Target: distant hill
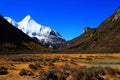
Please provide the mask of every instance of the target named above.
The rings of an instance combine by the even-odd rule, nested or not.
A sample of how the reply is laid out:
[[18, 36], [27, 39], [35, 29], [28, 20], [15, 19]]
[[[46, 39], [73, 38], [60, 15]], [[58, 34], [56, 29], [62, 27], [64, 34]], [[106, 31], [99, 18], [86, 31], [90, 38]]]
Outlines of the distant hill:
[[45, 51], [49, 50], [47, 49], [44, 47], [43, 47], [41, 43], [39, 43], [32, 38], [31, 38], [24, 33], [22, 31], [15, 27], [11, 24], [5, 19], [0, 15], [0, 51], [17, 50], [15, 51], [22, 50], [36, 50], [41, 51]]
[[62, 52], [77, 53], [107, 53], [120, 52], [120, 6], [114, 13], [114, 14], [105, 20], [96, 28], [92, 29], [89, 27], [85, 28], [84, 33], [81, 35], [67, 42], [63, 45], [61, 49], [62, 49]]

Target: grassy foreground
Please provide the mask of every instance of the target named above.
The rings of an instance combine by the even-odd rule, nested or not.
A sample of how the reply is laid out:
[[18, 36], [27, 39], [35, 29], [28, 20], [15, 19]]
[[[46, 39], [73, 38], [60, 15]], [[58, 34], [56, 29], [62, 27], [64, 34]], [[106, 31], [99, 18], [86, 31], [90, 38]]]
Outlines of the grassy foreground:
[[105, 54], [16, 54], [4, 55], [0, 55], [0, 80], [120, 80], [120, 54], [118, 53], [107, 54], [109, 53]]

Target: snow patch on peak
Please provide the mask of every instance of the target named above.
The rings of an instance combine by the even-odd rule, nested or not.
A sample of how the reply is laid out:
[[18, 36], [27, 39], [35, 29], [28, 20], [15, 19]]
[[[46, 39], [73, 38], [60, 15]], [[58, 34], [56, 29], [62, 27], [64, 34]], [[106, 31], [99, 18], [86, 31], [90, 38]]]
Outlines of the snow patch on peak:
[[28, 15], [21, 21], [28, 21], [32, 19], [30, 15]]
[[18, 26], [17, 22], [12, 19], [9, 17], [4, 17], [6, 20], [14, 26]]
[[28, 15], [21, 21], [17, 23], [20, 24], [20, 23], [22, 24], [25, 23], [23, 24], [28, 23], [32, 20], [32, 19], [30, 15]]
[[[18, 28], [21, 29], [24, 33], [28, 34], [32, 33], [30, 34], [35, 33], [39, 33], [39, 32], [42, 27], [42, 25], [40, 25], [33, 20], [34, 19], [28, 18], [30, 16], [27, 16], [27, 17], [22, 20], [22, 21], [17, 24], [19, 24]], [[32, 37], [32, 36], [31, 35], [31, 37]]]

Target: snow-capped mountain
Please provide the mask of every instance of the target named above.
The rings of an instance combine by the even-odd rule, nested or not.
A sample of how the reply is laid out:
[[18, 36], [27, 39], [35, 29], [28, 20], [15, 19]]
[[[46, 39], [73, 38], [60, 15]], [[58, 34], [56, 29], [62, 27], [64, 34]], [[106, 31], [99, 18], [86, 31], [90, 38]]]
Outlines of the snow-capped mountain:
[[29, 36], [36, 39], [40, 42], [45, 46], [49, 47], [50, 48], [54, 48], [55, 49], [60, 46], [60, 44], [64, 43], [65, 41], [60, 34], [49, 27], [43, 26], [39, 24], [35, 21], [32, 19], [30, 15], [27, 15], [23, 20], [17, 23], [16, 21], [8, 17], [5, 17], [6, 20], [10, 23], [15, 26], [19, 29], [21, 30]]
[[12, 25], [17, 27], [18, 25], [18, 23], [14, 20], [8, 17], [4, 17], [8, 22], [12, 24]]

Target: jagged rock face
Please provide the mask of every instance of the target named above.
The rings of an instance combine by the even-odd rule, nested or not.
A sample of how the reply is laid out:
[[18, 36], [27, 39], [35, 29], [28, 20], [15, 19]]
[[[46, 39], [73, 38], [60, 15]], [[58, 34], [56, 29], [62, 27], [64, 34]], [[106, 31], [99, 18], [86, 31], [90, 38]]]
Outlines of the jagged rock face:
[[105, 20], [95, 29], [93, 29], [87, 28], [83, 34], [72, 40], [68, 42], [64, 45], [65, 47], [64, 52], [72, 52], [81, 53], [79, 52], [88, 53], [105, 53], [120, 52], [120, 7], [119, 7], [112, 16], [111, 16]]
[[94, 28], [86, 27], [84, 30], [83, 35], [84, 33], [86, 37], [93, 36], [96, 31], [96, 28]]
[[89, 32], [88, 31], [92, 28], [88, 27], [85, 27], [83, 33]]
[[120, 17], [120, 6], [113, 16], [112, 22], [118, 20]]

